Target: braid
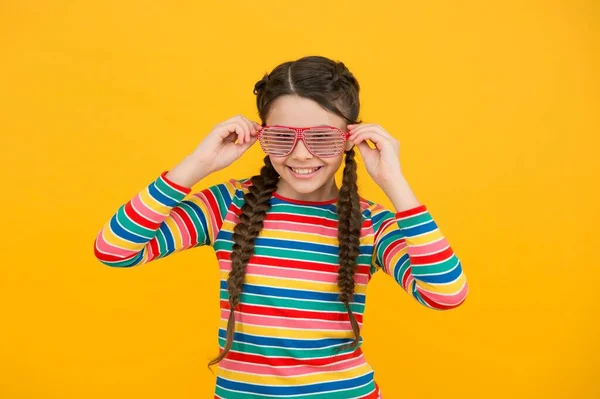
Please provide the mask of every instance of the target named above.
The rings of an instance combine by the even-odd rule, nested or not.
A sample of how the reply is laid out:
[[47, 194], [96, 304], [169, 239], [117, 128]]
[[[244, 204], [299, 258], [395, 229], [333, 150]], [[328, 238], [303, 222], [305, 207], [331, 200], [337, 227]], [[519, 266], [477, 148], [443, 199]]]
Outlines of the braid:
[[234, 242], [231, 255], [231, 270], [228, 277], [227, 284], [230, 312], [227, 324], [226, 343], [222, 352], [209, 363], [209, 367], [221, 361], [230, 350], [233, 343], [235, 324], [234, 310], [239, 304], [248, 262], [254, 253], [254, 243], [263, 227], [263, 222], [270, 207], [269, 200], [276, 189], [279, 175], [274, 168], [268, 156], [263, 159], [265, 164], [261, 169], [260, 174], [251, 178], [252, 185], [244, 196], [244, 204], [241, 209], [240, 220], [236, 225], [232, 237]]
[[340, 264], [338, 276], [338, 286], [340, 290], [339, 298], [345, 305], [354, 334], [354, 341], [340, 349], [357, 346], [360, 338], [360, 333], [359, 326], [350, 307], [350, 303], [353, 298], [355, 285], [354, 275], [357, 264], [356, 260], [359, 253], [359, 246], [360, 232], [362, 225], [362, 220], [357, 182], [357, 167], [354, 148], [345, 152], [345, 165], [342, 183], [339, 194], [338, 205], [339, 226], [338, 230], [339, 248], [339, 258]]

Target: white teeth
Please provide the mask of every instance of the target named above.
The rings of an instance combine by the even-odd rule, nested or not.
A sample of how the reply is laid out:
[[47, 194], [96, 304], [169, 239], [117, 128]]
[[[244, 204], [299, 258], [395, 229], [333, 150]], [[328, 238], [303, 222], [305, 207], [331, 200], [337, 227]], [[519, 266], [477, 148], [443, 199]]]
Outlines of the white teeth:
[[320, 168], [304, 169], [297, 169], [291, 168], [295, 173], [300, 174], [309, 174], [314, 172]]

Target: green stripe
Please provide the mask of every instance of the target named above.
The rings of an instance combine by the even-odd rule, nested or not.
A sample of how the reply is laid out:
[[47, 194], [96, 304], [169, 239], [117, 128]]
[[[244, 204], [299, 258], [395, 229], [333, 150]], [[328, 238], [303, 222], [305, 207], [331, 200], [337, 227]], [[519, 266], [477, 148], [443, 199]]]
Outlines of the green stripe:
[[[209, 242], [208, 237], [207, 226], [204, 225], [198, 215], [195, 208], [190, 205], [193, 202], [189, 201], [183, 201], [180, 205], [181, 208], [191, 220], [194, 227], [198, 236], [198, 240], [199, 244], [207, 243]], [[198, 206], [195, 203], [194, 206]], [[208, 219], [206, 223], [209, 223]]]
[[166, 256], [170, 253], [167, 248], [166, 240], [165, 239], [164, 234], [159, 228], [156, 232], [156, 237], [159, 250], [159, 254], [156, 259], [162, 258]]
[[411, 266], [409, 261], [407, 258], [402, 264], [398, 264], [394, 265], [396, 269], [391, 268], [391, 272], [394, 273], [394, 278], [402, 287], [402, 277], [406, 272], [407, 269]]
[[313, 207], [302, 205], [296, 204], [292, 205], [284, 204], [273, 204], [271, 207], [272, 212], [277, 213], [287, 213], [301, 216], [305, 216], [320, 217], [331, 220], [337, 220], [338, 218], [336, 213], [334, 209], [321, 208], [317, 207]]
[[154, 230], [149, 229], [139, 225], [127, 216], [125, 212], [125, 205], [119, 208], [116, 214], [117, 220], [122, 227], [136, 235], [146, 238], [148, 241], [155, 235]]
[[177, 201], [180, 201], [186, 197], [186, 194], [174, 189], [170, 186], [160, 177], [154, 183], [156, 187], [157, 188], [168, 196], [172, 198]]
[[[210, 191], [211, 191], [216, 199], [218, 206], [217, 212], [220, 212], [220, 215], [222, 221], [224, 219], [226, 215], [228, 210], [223, 197], [222, 195], [221, 188], [228, 193], [229, 192], [225, 184], [220, 184], [220, 185], [212, 187]], [[207, 207], [209, 206], [208, 204]]]
[[[362, 387], [342, 391], [317, 393], [299, 396], [295, 395], [289, 398], [296, 399], [346, 399], [350, 397], [358, 397], [365, 396], [375, 390], [375, 384], [373, 380], [370, 383]], [[226, 390], [216, 385], [215, 393], [220, 396], [225, 398], [248, 399], [265, 399], [284, 398], [288, 396], [277, 396], [256, 394]]]
[[429, 212], [424, 212], [426, 213], [412, 216], [405, 218], [399, 219], [399, 221], [400, 227], [405, 228], [409, 228], [419, 224], [423, 224], [424, 223], [429, 222], [433, 219], [432, 218]]
[[[287, 260], [295, 260], [315, 262], [325, 263], [331, 265], [339, 265], [339, 256], [332, 254], [326, 254], [308, 251], [301, 251], [283, 248], [274, 248], [258, 246], [255, 246], [254, 250], [256, 256], [270, 257], [280, 259], [282, 265], [286, 263]], [[212, 245], [215, 251], [224, 251], [231, 252], [234, 243], [230, 240], [226, 240], [219, 239]], [[361, 265], [371, 265], [371, 254], [360, 254], [357, 258], [357, 263]]]
[[[241, 353], [272, 357], [281, 357], [299, 359], [310, 359], [326, 357], [331, 357], [336, 355], [339, 345], [334, 347], [319, 349], [302, 349], [292, 348], [270, 347], [260, 345], [256, 345], [234, 341], [232, 345], [232, 350]], [[352, 352], [356, 349], [349, 348], [338, 352], [340, 356]], [[221, 347], [225, 347], [225, 339], [219, 337], [219, 343]]]
[[418, 266], [413, 265], [412, 270], [412, 274], [415, 276], [420, 276], [428, 274], [437, 274], [446, 272], [457, 266], [457, 257], [454, 255], [447, 260], [441, 263], [433, 265], [416, 265]]
[[[248, 304], [271, 307], [272, 308], [286, 308], [302, 310], [328, 312], [337, 312], [346, 314], [346, 309], [343, 303], [339, 301], [331, 302], [321, 302], [303, 299], [299, 300], [284, 298], [271, 299], [271, 297], [266, 297], [242, 292], [240, 300], [244, 304]], [[354, 314], [363, 314], [365, 305], [363, 304], [351, 302], [351, 309]], [[220, 290], [220, 299], [223, 300], [228, 301], [229, 298], [227, 290]]]

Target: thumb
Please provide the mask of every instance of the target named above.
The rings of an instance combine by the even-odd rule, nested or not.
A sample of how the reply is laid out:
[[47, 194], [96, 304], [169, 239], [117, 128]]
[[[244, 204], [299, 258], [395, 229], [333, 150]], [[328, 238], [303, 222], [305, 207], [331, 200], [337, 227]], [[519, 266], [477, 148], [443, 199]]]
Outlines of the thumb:
[[360, 153], [363, 158], [364, 159], [368, 159], [373, 156], [376, 151], [378, 150], [372, 149], [366, 141], [364, 141], [357, 144], [356, 147], [358, 147]]

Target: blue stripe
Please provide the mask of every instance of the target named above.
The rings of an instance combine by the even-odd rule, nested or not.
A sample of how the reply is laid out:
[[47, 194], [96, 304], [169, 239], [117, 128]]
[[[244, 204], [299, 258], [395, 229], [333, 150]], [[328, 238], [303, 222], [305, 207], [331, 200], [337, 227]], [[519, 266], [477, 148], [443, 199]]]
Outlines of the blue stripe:
[[[234, 341], [264, 346], [273, 346], [294, 349], [320, 349], [335, 345], [339, 345], [353, 340], [351, 339], [336, 339], [330, 338], [314, 340], [306, 340], [270, 337], [255, 336], [237, 332], [234, 332]], [[221, 328], [219, 331], [219, 337], [226, 340], [226, 330]]]
[[258, 394], [281, 395], [303, 394], [322, 393], [329, 391], [333, 391], [360, 387], [368, 383], [373, 381], [374, 372], [371, 372], [367, 374], [353, 379], [347, 380], [319, 383], [307, 385], [285, 386], [269, 386], [235, 382], [225, 379], [221, 377], [217, 377], [217, 385], [225, 389], [235, 390]]
[[[328, 293], [300, 290], [274, 288], [254, 285], [244, 284], [242, 291], [248, 293], [269, 296], [273, 296], [298, 299], [303, 299], [327, 301], [339, 301], [339, 294], [335, 293]], [[355, 293], [352, 302], [364, 304], [365, 302], [365, 294], [361, 294]], [[226, 280], [220, 280], [220, 288], [223, 290], [227, 290], [227, 284]]]
[[[119, 237], [125, 240], [139, 244], [146, 243], [150, 240], [146, 237], [138, 236], [126, 230], [119, 224], [117, 219], [120, 215], [121, 212], [124, 212], [124, 208], [122, 206], [117, 213], [117, 214], [112, 217], [109, 223], [111, 230]], [[123, 217], [127, 217], [124, 214]]]
[[[409, 262], [409, 256], [407, 253], [402, 256], [397, 261], [394, 269], [395, 273], [395, 279], [401, 286], [402, 284], [402, 280], [404, 272], [405, 274], [406, 268], [402, 266], [404, 266], [405, 262]], [[392, 270], [391, 266], [389, 269]]]
[[[167, 224], [163, 222], [160, 226], [159, 229], [163, 234], [167, 247], [167, 249], [168, 253], [172, 253], [175, 249], [175, 244], [173, 236]], [[165, 255], [162, 256], [166, 256], [166, 253]]]
[[168, 197], [158, 190], [157, 186], [153, 183], [148, 186], [149, 191], [150, 195], [154, 198], [159, 202], [169, 207], [173, 207], [177, 205], [180, 201]]
[[[434, 275], [418, 275], [413, 273], [414, 277], [418, 280], [426, 283], [439, 284], [448, 283], [454, 281], [459, 278], [462, 273], [462, 269], [460, 263], [454, 269], [442, 274]], [[415, 268], [413, 265], [413, 271]]]
[[432, 220], [430, 220], [430, 221], [422, 225], [417, 226], [408, 228], [401, 228], [404, 235], [408, 237], [412, 237], [435, 230], [437, 227], [436, 223]]
[[[229, 192], [226, 184], [220, 184], [216, 186], [216, 188], [219, 193], [222, 200], [224, 204], [225, 205], [223, 209], [219, 209], [219, 210], [221, 214], [221, 220], [224, 220], [227, 214], [227, 213], [232, 201], [232, 198], [230, 192]], [[216, 200], [217, 204], [220, 205], [218, 200]], [[215, 196], [217, 195], [215, 192]]]
[[[261, 237], [257, 237], [255, 240], [255, 247], [265, 247], [282, 248], [294, 250], [300, 250], [331, 255], [339, 255], [339, 246], [334, 245], [320, 244], [302, 241], [295, 241], [288, 239], [276, 239]], [[372, 246], [361, 245], [359, 248], [359, 255], [372, 255]], [[225, 240], [232, 241], [232, 232], [227, 231], [223, 231], [219, 238]]]
[[292, 205], [292, 206], [301, 208], [302, 207], [314, 207], [336, 211], [336, 205], [335, 203], [331, 204], [303, 204], [291, 203], [291, 202], [274, 197], [271, 197], [269, 202], [273, 205], [283, 204], [286, 205]]
[[371, 220], [374, 227], [374, 230], [377, 231], [381, 224], [383, 224], [386, 220], [391, 219], [395, 219], [395, 215], [389, 211], [388, 210], [384, 210], [374, 215], [371, 215]]
[[193, 209], [194, 213], [199, 219], [202, 226], [202, 231], [196, 229], [198, 234], [198, 241], [207, 245], [210, 245], [210, 239], [208, 236], [208, 222], [204, 213], [198, 204], [191, 201], [184, 201], [185, 204], [189, 206]]

